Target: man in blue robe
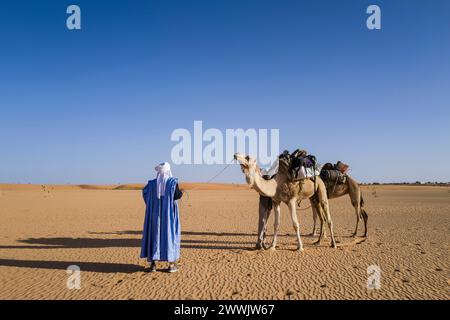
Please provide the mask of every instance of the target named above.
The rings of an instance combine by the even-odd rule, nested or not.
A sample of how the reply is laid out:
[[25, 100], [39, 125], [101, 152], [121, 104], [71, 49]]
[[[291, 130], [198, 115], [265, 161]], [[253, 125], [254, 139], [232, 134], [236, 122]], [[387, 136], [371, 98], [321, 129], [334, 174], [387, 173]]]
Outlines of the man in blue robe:
[[157, 178], [149, 181], [143, 190], [143, 197], [146, 205], [145, 218], [143, 229], [143, 235], [141, 247], [141, 258], [147, 258], [150, 264], [150, 272], [156, 272], [156, 261], [165, 261], [169, 262], [168, 272], [174, 272], [179, 271], [176, 262], [180, 256], [180, 238], [181, 234], [179, 212], [177, 200], [180, 199], [183, 193], [178, 186], [178, 180], [172, 177], [170, 168], [170, 164], [166, 162], [159, 165], [154, 169], [157, 171]]

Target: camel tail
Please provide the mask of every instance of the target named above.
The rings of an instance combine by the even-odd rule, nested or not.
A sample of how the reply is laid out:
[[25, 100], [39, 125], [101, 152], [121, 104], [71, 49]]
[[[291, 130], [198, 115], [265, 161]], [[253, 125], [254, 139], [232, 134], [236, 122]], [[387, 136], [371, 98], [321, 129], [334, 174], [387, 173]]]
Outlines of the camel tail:
[[363, 208], [365, 203], [362, 195], [362, 191], [361, 193], [360, 198], [360, 204], [361, 208]]

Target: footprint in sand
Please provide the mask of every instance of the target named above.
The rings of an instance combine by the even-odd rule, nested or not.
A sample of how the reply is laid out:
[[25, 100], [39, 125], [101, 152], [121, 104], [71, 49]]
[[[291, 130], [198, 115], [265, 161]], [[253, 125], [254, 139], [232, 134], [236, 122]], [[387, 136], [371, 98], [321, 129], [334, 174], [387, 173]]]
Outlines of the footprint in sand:
[[293, 290], [289, 289], [286, 291], [286, 295], [289, 296], [291, 296], [295, 294], [295, 292]]

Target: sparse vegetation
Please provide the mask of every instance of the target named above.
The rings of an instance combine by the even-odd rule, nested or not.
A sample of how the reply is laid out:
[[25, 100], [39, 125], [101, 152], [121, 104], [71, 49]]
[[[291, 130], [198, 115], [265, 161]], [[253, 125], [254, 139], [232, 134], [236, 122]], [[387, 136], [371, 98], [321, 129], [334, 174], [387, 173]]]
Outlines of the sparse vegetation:
[[377, 188], [376, 187], [372, 187], [372, 189], [371, 193], [373, 197], [377, 198], [378, 197], [377, 192]]

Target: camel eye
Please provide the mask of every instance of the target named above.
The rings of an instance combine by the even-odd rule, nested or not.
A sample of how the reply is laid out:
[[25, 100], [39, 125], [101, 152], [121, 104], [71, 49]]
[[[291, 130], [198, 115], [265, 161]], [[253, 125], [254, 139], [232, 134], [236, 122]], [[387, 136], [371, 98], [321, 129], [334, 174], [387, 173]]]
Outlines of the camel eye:
[[250, 160], [250, 157], [248, 155], [244, 158], [248, 161]]

